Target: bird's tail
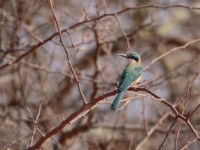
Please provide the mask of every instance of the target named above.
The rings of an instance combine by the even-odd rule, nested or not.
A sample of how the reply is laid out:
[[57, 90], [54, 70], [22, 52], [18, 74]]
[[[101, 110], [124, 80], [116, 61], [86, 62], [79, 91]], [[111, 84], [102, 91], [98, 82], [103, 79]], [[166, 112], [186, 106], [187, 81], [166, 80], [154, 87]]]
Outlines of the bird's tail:
[[111, 106], [111, 109], [116, 110], [120, 105], [120, 101], [122, 98], [124, 94], [124, 91], [120, 91], [113, 102]]

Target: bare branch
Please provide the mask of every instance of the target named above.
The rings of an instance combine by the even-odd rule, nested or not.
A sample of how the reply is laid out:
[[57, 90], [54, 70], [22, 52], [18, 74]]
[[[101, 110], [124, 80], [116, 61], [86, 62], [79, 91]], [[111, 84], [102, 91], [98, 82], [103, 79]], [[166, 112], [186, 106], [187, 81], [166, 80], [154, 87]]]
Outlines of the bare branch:
[[66, 53], [68, 64], [72, 73], [73, 74], [77, 84], [78, 88], [79, 91], [82, 97], [83, 103], [84, 104], [88, 103], [87, 102], [85, 97], [81, 89], [80, 83], [75, 71], [74, 72], [74, 68], [72, 67], [70, 58], [69, 53], [67, 47], [65, 47], [64, 42], [62, 37], [62, 33], [60, 29], [59, 24], [56, 17], [54, 10], [53, 5], [51, 0], [49, 0], [49, 1], [51, 8], [56, 24], [57, 30], [58, 30], [58, 34], [60, 38], [61, 43]]

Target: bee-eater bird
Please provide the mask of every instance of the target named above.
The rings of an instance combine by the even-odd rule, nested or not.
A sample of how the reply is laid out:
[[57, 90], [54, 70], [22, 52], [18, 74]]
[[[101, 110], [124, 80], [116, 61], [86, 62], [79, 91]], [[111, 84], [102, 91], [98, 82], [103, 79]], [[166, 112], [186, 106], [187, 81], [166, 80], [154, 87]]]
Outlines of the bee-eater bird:
[[119, 92], [113, 102], [111, 106], [112, 109], [115, 110], [120, 106], [120, 102], [127, 89], [132, 85], [130, 84], [137, 82], [142, 73], [141, 59], [140, 55], [134, 52], [130, 53], [126, 54], [128, 55], [120, 54], [117, 55], [122, 56], [128, 59], [129, 61], [129, 63], [125, 68], [121, 76], [119, 84], [119, 89], [118, 87]]

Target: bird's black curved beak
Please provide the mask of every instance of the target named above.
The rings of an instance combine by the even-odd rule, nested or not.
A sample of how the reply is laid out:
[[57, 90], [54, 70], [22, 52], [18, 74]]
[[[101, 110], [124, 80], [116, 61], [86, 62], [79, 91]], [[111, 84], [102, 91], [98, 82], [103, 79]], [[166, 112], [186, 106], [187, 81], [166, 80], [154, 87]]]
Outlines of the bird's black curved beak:
[[127, 58], [127, 55], [121, 54], [117, 54], [115, 55], [121, 56]]

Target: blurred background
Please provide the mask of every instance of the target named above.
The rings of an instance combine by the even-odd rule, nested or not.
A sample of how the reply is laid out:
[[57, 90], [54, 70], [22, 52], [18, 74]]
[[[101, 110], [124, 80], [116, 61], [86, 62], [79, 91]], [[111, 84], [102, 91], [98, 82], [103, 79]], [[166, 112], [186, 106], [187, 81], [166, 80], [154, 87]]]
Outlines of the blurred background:
[[[174, 49], [194, 40], [200, 39], [200, 2], [196, 0], [172, 0], [166, 1], [160, 0], [59, 0], [54, 0], [53, 5], [65, 44], [69, 52], [71, 63], [78, 77], [82, 91], [87, 101], [91, 101], [95, 98], [116, 89], [121, 74], [128, 61], [115, 54], [121, 53], [126, 54], [127, 52], [134, 51], [140, 54], [142, 59], [143, 73], [142, 78], [138, 85], [146, 88], [177, 106], [178, 110], [187, 116], [200, 104], [200, 40], [179, 49]], [[73, 75], [68, 64], [66, 54], [60, 42], [49, 1], [45, 0], [34, 0], [30, 1], [18, 0], [0, 0], [0, 125], [0, 147], [4, 149], [18, 149], [22, 150], [33, 144], [44, 134], [61, 122], [82, 106], [82, 98]], [[124, 98], [129, 98], [128, 105], [125, 99], [119, 111], [114, 111], [109, 108], [115, 96], [106, 98], [85, 116], [65, 128], [42, 145], [42, 149], [97, 150], [125, 150], [129, 149], [146, 150], [156, 149], [164, 142], [162, 149], [182, 149], [186, 144], [186, 149], [195, 150], [200, 149], [199, 141], [187, 146], [187, 142], [195, 139], [193, 132], [182, 120], [176, 120], [170, 132], [167, 132], [174, 120], [175, 116], [167, 106], [143, 95], [131, 92], [127, 92]], [[196, 131], [200, 130], [200, 118], [197, 111], [190, 120]], [[43, 103], [36, 129], [32, 120], [37, 117], [40, 104]], [[164, 141], [167, 134], [169, 134], [168, 138]], [[167, 55], [158, 59], [161, 55]], [[190, 6], [199, 7], [195, 9]], [[165, 6], [159, 8], [155, 6]]]

